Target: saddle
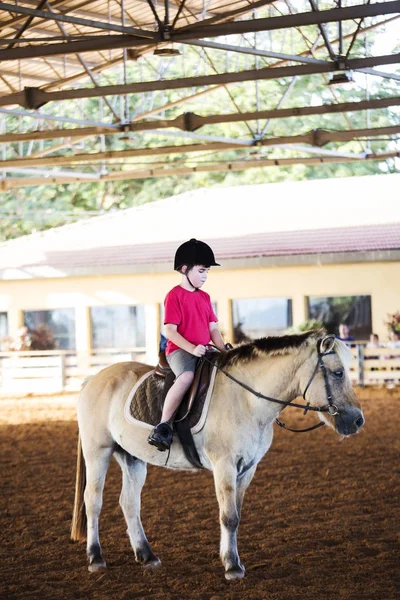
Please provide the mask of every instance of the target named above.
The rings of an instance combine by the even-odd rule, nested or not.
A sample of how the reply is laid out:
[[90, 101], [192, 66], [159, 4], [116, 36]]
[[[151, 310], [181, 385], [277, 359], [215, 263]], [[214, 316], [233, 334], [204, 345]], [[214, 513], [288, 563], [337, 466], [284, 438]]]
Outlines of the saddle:
[[[200, 358], [196, 368], [193, 383], [182, 401], [174, 420], [175, 423], [183, 420], [191, 414], [195, 417], [191, 419], [196, 425], [196, 417], [200, 418], [206, 395], [210, 383], [212, 368], [219, 352], [212, 350], [207, 352], [204, 357]], [[165, 352], [160, 352], [159, 357], [159, 361], [154, 371], [154, 376], [164, 380], [163, 393], [163, 401], [175, 379], [175, 377], [166, 359]]]
[[[182, 401], [174, 420], [174, 429], [178, 435], [188, 460], [197, 467], [202, 467], [201, 463], [194, 445], [192, 434], [200, 430], [204, 424], [206, 413], [210, 396], [210, 381], [213, 381], [213, 367], [218, 356], [219, 351], [208, 351], [205, 356], [199, 359], [192, 385]], [[166, 361], [165, 353], [161, 352], [159, 356], [159, 362], [156, 368], [148, 372], [138, 381], [128, 398], [126, 409], [126, 416], [128, 420], [140, 421], [154, 426], [160, 422], [163, 404], [167, 393], [176, 378]]]

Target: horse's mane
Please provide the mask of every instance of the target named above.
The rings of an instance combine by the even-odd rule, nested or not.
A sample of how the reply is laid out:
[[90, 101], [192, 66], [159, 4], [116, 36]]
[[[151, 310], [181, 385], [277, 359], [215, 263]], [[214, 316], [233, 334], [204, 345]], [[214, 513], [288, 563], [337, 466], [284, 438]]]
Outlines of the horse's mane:
[[260, 338], [248, 343], [242, 344], [222, 354], [218, 358], [218, 367], [230, 366], [247, 363], [255, 359], [261, 355], [281, 355], [290, 354], [301, 348], [314, 343], [323, 338], [326, 333], [322, 328], [321, 330], [313, 330], [298, 334], [293, 334], [278, 336], [271, 336]]

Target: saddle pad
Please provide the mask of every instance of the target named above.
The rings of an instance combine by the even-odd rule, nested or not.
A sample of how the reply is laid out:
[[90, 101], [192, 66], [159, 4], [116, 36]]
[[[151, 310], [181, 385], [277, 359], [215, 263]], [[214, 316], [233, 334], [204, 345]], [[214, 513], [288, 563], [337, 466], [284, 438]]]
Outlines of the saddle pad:
[[[125, 418], [129, 423], [154, 426], [160, 422], [162, 411], [162, 396], [164, 380], [154, 376], [154, 369], [143, 375], [134, 386], [128, 396], [125, 404], [124, 413]], [[213, 366], [209, 387], [206, 394], [201, 398], [197, 399], [192, 410], [187, 417], [192, 434], [198, 433], [204, 426], [208, 411], [215, 380], [217, 369]]]

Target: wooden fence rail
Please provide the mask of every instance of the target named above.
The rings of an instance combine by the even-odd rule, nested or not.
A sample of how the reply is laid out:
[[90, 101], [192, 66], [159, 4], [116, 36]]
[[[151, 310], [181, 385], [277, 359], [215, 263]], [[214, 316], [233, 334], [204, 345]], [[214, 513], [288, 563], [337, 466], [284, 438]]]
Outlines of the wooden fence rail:
[[136, 348], [97, 350], [89, 353], [75, 353], [68, 351], [4, 352], [0, 352], [0, 390], [2, 394], [15, 393], [31, 393], [35, 394], [48, 393], [55, 393], [67, 391], [78, 391], [86, 378], [96, 373], [107, 366], [119, 362], [136, 360], [143, 361], [147, 350], [143, 347], [134, 347]]
[[[0, 352], [0, 390], [2, 394], [15, 393], [30, 393], [37, 394], [79, 390], [85, 378], [96, 373], [106, 366], [119, 362], [135, 360], [145, 361], [146, 349], [142, 347], [138, 348], [97, 350], [89, 354], [60, 351], [12, 352]], [[380, 348], [372, 349], [366, 348], [365, 344], [357, 343], [351, 348], [354, 356], [350, 371], [350, 376], [353, 383], [362, 386], [375, 385], [400, 386], [400, 348]]]
[[368, 348], [363, 344], [356, 344], [352, 349], [354, 359], [351, 368], [351, 378], [354, 383], [361, 386], [376, 385], [391, 385], [395, 386], [400, 384], [400, 348], [390, 348], [386, 347], [376, 348]]

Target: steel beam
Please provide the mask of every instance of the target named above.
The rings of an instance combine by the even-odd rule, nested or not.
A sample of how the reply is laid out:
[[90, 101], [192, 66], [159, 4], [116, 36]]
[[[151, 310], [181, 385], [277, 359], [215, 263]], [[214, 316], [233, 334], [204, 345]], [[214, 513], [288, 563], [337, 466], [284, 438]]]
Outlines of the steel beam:
[[21, 158], [0, 161], [0, 168], [25, 166], [29, 167], [38, 166], [45, 166], [68, 165], [82, 163], [90, 164], [102, 161], [121, 160], [141, 157], [210, 152], [221, 152], [229, 150], [246, 149], [263, 146], [271, 147], [283, 144], [298, 144], [305, 143], [314, 146], [322, 146], [328, 143], [338, 141], [348, 141], [362, 137], [371, 137], [383, 135], [391, 135], [400, 133], [400, 126], [396, 126], [346, 131], [326, 131], [317, 129], [302, 135], [294, 136], [283, 136], [256, 141], [252, 140], [250, 147], [247, 141], [242, 144], [228, 142], [213, 142], [206, 144], [193, 144], [170, 146], [165, 146], [93, 153], [85, 153], [66, 156], [57, 156], [38, 158]]
[[227, 35], [234, 35], [253, 32], [266, 31], [311, 25], [318, 25], [322, 23], [335, 22], [375, 16], [386, 14], [400, 13], [400, 0], [392, 0], [388, 2], [369, 4], [365, 4], [319, 11], [312, 11], [306, 12], [246, 21], [239, 21], [207, 26], [207, 22], [201, 22], [194, 25], [190, 25], [175, 31], [172, 36], [172, 41], [185, 40], [190, 39], [191, 31], [193, 32], [193, 39], [199, 39], [207, 37], [215, 37]]
[[[269, 31], [294, 27], [346, 20], [371, 16], [400, 13], [400, 0], [392, 0], [388, 2], [375, 3], [371, 5], [359, 5], [322, 11], [292, 14], [276, 17], [241, 21], [212, 25], [201, 23], [178, 29], [171, 32], [171, 42], [179, 42], [229, 35], [233, 35], [261, 31]], [[0, 60], [18, 60], [40, 56], [48, 56], [90, 51], [96, 51], [117, 48], [139, 47], [144, 45], [148, 45], [150, 40], [154, 43], [161, 43], [163, 40], [160, 33], [127, 28], [131, 34], [100, 36], [84, 41], [69, 42], [42, 46], [33, 46], [0, 51]], [[108, 24], [93, 22], [93, 27]], [[82, 25], [85, 20], [69, 17], [71, 19], [76, 19]], [[109, 25], [108, 29], [119, 27], [116, 25]], [[0, 7], [5, 6], [11, 7], [0, 2]]]
[[[98, 87], [98, 83], [89, 66], [83, 58], [77, 53], [77, 58], [95, 86]], [[117, 121], [120, 121], [119, 115], [115, 112], [113, 107], [111, 103], [107, 98], [102, 98], [108, 107], [111, 113], [115, 117]], [[57, 21], [57, 26], [61, 32], [64, 36], [69, 37], [69, 35], [65, 28], [63, 24]], [[47, 7], [51, 14], [54, 14], [53, 10], [51, 6], [47, 0], [43, 0], [43, 2]]]
[[[394, 152], [377, 153], [344, 157], [322, 156], [289, 158], [291, 159], [276, 158], [256, 160], [248, 160], [214, 164], [199, 164], [195, 166], [164, 168], [151, 167], [132, 171], [122, 171], [99, 176], [97, 180], [104, 181], [127, 180], [180, 176], [197, 173], [241, 171], [254, 168], [279, 167], [285, 168], [300, 164], [306, 166], [320, 166], [326, 164], [336, 164], [354, 162], [387, 161], [386, 160], [400, 158], [400, 152]], [[0, 190], [5, 191], [21, 187], [29, 187], [43, 185], [62, 184], [83, 181], [78, 175], [73, 178], [66, 176], [60, 176], [56, 174], [45, 177], [4, 178], [0, 180]]]
[[[218, 84], [237, 83], [249, 81], [270, 80], [281, 78], [306, 75], [330, 73], [340, 70], [335, 63], [326, 63], [324, 64], [310, 64], [285, 67], [273, 67], [244, 71], [237, 73], [225, 73], [167, 80], [160, 80], [118, 85], [104, 86], [67, 90], [56, 92], [44, 92], [37, 88], [26, 88], [21, 92], [0, 96], [0, 106], [6, 106], [18, 104], [27, 108], [37, 108], [53, 100], [58, 102], [71, 99], [140, 93], [152, 91], [178, 89], [196, 86], [206, 86]], [[391, 55], [368, 57], [347, 61], [347, 70], [355, 70], [386, 64], [395, 64], [400, 63], [400, 53]]]
[[[15, 37], [8, 46], [7, 49], [11, 49], [16, 43], [20, 41], [19, 39], [28, 28], [34, 19], [34, 16], [30, 15], [28, 18], [24, 23], [22, 27], [18, 30], [15, 36]], [[39, 4], [36, 6], [37, 10], [41, 9], [46, 2], [48, 0], [40, 0]]]
[[[35, 18], [40, 18], [46, 21], [52, 20], [69, 23], [94, 29], [97, 29], [122, 33], [129, 35], [143, 37], [149, 40], [158, 38], [157, 36], [153, 31], [142, 30], [130, 27], [126, 27], [106, 22], [79, 18], [63, 14], [64, 13], [56, 13], [23, 7], [17, 4], [12, 5], [0, 2], [0, 10], [4, 10], [9, 12], [26, 15], [29, 15]], [[7, 26], [3, 23], [3, 27]]]
[[[288, 54], [243, 47], [217, 43], [211, 42], [195, 41], [191, 41], [182, 43], [192, 46], [204, 47], [208, 48], [240, 53], [244, 54], [269, 58], [275, 58], [285, 62], [297, 62], [305, 64], [331, 64], [329, 61], [318, 59], [312, 57], [300, 55], [290, 55]], [[373, 71], [370, 69], [358, 69], [358, 72], [360, 72], [394, 80], [400, 80], [400, 75], [378, 71]]]
[[[88, 40], [48, 44], [40, 46], [36, 46], [32, 45], [27, 47], [7, 50], [0, 50], [0, 61], [11, 60], [19, 60], [43, 57], [62, 55], [74, 54], [78, 53], [127, 48], [143, 44], [135, 44], [135, 38], [128, 35], [110, 35], [102, 36], [102, 35], [88, 37]], [[160, 38], [154, 38], [153, 43], [161, 43]], [[149, 45], [149, 39], [144, 44]]]
[[81, 127], [83, 128], [67, 129], [44, 130], [25, 133], [14, 133], [0, 135], [0, 144], [4, 143], [24, 141], [50, 140], [68, 138], [93, 137], [102, 134], [109, 134], [111, 133], [120, 134], [120, 130], [111, 130], [107, 128], [93, 127]]
[[250, 47], [245, 47], [206, 41], [200, 41], [190, 40], [190, 41], [181, 42], [186, 45], [220, 50], [261, 57], [278, 59], [287, 62], [291, 61], [295, 62], [317, 64], [326, 64], [327, 61], [300, 55], [291, 55], [279, 52], [268, 51]]
[[19, 167], [15, 168], [0, 168], [0, 172], [11, 173], [17, 172], [26, 175], [26, 174], [33, 175], [41, 175], [45, 177], [59, 176], [69, 178], [71, 181], [74, 177], [78, 177], [81, 180], [88, 180], [92, 181], [98, 179], [98, 175], [90, 173], [74, 171], [63, 170], [59, 170], [55, 171], [51, 169], [46, 169], [28, 168]]
[[35, 74], [31, 74], [27, 72], [11, 71], [5, 70], [0, 67], [0, 74], [6, 77], [10, 77], [19, 80], [20, 78], [25, 81], [29, 81], [29, 80], [41, 83], [43, 86], [43, 83], [54, 83], [55, 79], [49, 78], [51, 77]]
[[[65, 13], [68, 9], [76, 15], [92, 20], [98, 20], [101, 15], [107, 22], [119, 25], [121, 24], [121, 19], [106, 13], [108, 13], [107, 9], [102, 13], [83, 9], [82, 7], [90, 3], [87, 2], [78, 4], [70, 8], [59, 8], [64, 4], [71, 3], [71, 0], [55, 0], [52, 2], [53, 8], [56, 8]], [[37, 9], [37, 0], [24, 0], [24, 5], [30, 5]], [[8, 26], [12, 27], [14, 23], [24, 21], [24, 16], [15, 18]], [[134, 0], [137, 2], [147, 4], [147, 0]], [[172, 4], [178, 6], [178, 2]], [[2, 26], [1, 22], [0, 26]]]
[[177, 128], [186, 131], [194, 131], [206, 125], [239, 122], [264, 119], [285, 119], [294, 117], [349, 112], [387, 108], [393, 106], [400, 106], [400, 97], [389, 97], [391, 98], [373, 99], [356, 102], [317, 105], [308, 107], [297, 107], [281, 109], [275, 109], [242, 113], [217, 114], [205, 116], [198, 115], [194, 113], [184, 113], [173, 119], [160, 119], [148, 121], [139, 121], [112, 127], [99, 126], [37, 131], [22, 133], [12, 133], [0, 135], [0, 143], [36, 140], [45, 140], [82, 137], [91, 137], [101, 135], [119, 135], [127, 130], [131, 132], [138, 132], [159, 129]]
[[[330, 42], [329, 37], [325, 30], [324, 26], [321, 22], [318, 26], [326, 47], [329, 55], [332, 60], [335, 60], [336, 53], [335, 53], [333, 48]], [[314, 12], [319, 12], [319, 11], [316, 0], [309, 0], [309, 2]]]
[[[194, 129], [207, 125], [218, 123], [224, 123], [239, 122], [243, 120], [270, 119], [282, 119], [300, 116], [306, 116], [357, 111], [364, 110], [387, 108], [387, 107], [400, 105], [400, 96], [390, 98], [374, 99], [357, 102], [350, 102], [334, 104], [325, 104], [307, 107], [298, 107], [249, 112], [238, 114], [234, 113], [219, 115], [210, 115], [205, 117], [191, 113], [187, 113], [186, 119]], [[135, 131], [136, 124], [133, 124], [131, 130]], [[185, 115], [176, 118], [183, 120]], [[161, 126], [157, 125], [158, 129]], [[153, 127], [155, 122], [153, 120]]]
[[[8, 21], [1, 21], [0, 24], [0, 30], [12, 28], [15, 28], [20, 22], [24, 23], [26, 19], [24, 14], [19, 16], [20, 17], [15, 17]], [[54, 4], [53, 2], [54, 7], [58, 6], [64, 3], [65, 3], [66, 0], [54, 0]], [[37, 3], [35, 4], [35, 0], [27, 0], [24, 4], [31, 4], [37, 8]]]
[[320, 148], [329, 143], [334, 142], [345, 142], [360, 138], [386, 136], [394, 135], [400, 133], [400, 125], [374, 128], [354, 129], [347, 131], [329, 131], [321, 129], [315, 129], [305, 134], [294, 136], [281, 136], [268, 139], [259, 140], [258, 145], [264, 147], [271, 146], [297, 144], [309, 144], [312, 146]]
[[[71, 76], [59, 80], [55, 83], [42, 86], [43, 91], [51, 91], [69, 84], [83, 78], [85, 75], [84, 71]], [[138, 115], [135, 119], [146, 117], [150, 114], [156, 114], [178, 104], [181, 104], [186, 100], [182, 99], [174, 103], [168, 103], [150, 111], [148, 111], [143, 115]], [[361, 33], [365, 33], [378, 27], [399, 19], [400, 16], [395, 16], [378, 23], [374, 23], [361, 29]], [[96, 67], [92, 64], [88, 65], [92, 68], [92, 72], [98, 72], [116, 65], [122, 61], [121, 57], [110, 62], [102, 64]], [[204, 90], [188, 97], [188, 100], [199, 95], [207, 94], [219, 88], [221, 86], [215, 86], [212, 88]], [[67, 58], [52, 57], [51, 62], [56, 61], [71, 60]], [[282, 66], [288, 62], [285, 60], [280, 61], [273, 66]], [[304, 51], [298, 56], [307, 57], [310, 51]], [[351, 33], [343, 36], [343, 39], [351, 38], [354, 33]], [[321, 49], [324, 45], [320, 45], [315, 48], [316, 50]], [[378, 75], [383, 76], [383, 72]], [[393, 74], [391, 74], [391, 78], [393, 79]], [[334, 44], [337, 40], [333, 40]], [[363, 72], [367, 72], [365, 69]]]
[[40, 112], [28, 112], [24, 110], [14, 109], [8, 109], [0, 108], [0, 114], [4, 114], [8, 115], [17, 116], [28, 117], [33, 119], [54, 121], [63, 122], [71, 124], [72, 123], [83, 126], [89, 126], [107, 128], [105, 129], [114, 130], [120, 126], [117, 124], [109, 124], [105, 122], [99, 122], [71, 117], [58, 116]]
[[[26, 187], [36, 187], [42, 185], [50, 185], [63, 184], [78, 183], [80, 182], [85, 183], [89, 182], [87, 178], [83, 178], [78, 175], [76, 176], [49, 176], [33, 178], [35, 177], [0, 178], [0, 191], [7, 191], [11, 189]], [[89, 181], [94, 182], [91, 178]]]

